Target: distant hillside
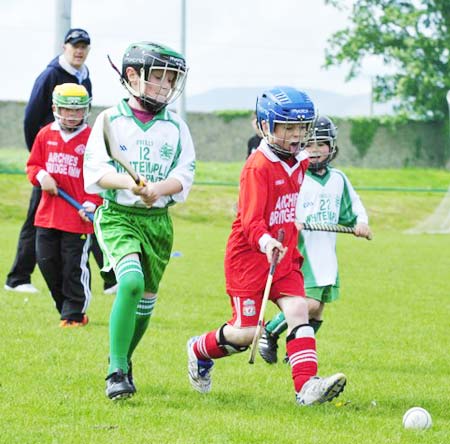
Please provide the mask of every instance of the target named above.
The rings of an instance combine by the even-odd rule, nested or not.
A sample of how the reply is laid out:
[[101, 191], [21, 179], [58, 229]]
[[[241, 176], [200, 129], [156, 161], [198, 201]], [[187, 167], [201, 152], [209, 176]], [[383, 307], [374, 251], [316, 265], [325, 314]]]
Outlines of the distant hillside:
[[[219, 88], [208, 91], [208, 92], [187, 97], [186, 104], [188, 111], [197, 112], [210, 112], [220, 110], [254, 110], [256, 98], [265, 88]], [[334, 116], [340, 117], [361, 116], [368, 116], [370, 113], [370, 96], [362, 94], [349, 96], [327, 91], [308, 89], [306, 91], [310, 96], [318, 108], [320, 112]], [[392, 106], [383, 104], [384, 105], [375, 104], [374, 109], [374, 114], [392, 114]]]

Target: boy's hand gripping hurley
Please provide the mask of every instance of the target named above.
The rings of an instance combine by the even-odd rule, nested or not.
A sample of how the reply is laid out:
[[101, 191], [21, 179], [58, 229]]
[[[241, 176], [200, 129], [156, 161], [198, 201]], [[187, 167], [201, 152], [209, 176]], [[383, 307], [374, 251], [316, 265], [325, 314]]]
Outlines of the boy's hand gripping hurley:
[[104, 112], [103, 127], [103, 136], [105, 145], [109, 156], [123, 167], [127, 173], [131, 176], [137, 186], [144, 187], [145, 183], [143, 179], [133, 168], [130, 163], [122, 154], [119, 145], [117, 144], [112, 136], [110, 127], [109, 116]]
[[[279, 249], [274, 249], [266, 284], [262, 301], [259, 317], [254, 336], [251, 347], [251, 352], [249, 360], [249, 364], [253, 364], [255, 359], [257, 348], [258, 342], [261, 336], [262, 332], [265, 311], [270, 292], [271, 287], [273, 278], [278, 260], [279, 253]], [[283, 229], [279, 229], [277, 239], [281, 244], [283, 242], [285, 233]]]

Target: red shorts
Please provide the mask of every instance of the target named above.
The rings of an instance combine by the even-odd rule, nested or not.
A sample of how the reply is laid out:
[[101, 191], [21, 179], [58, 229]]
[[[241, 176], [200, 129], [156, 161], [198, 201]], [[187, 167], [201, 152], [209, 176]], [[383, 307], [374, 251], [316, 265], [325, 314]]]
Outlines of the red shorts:
[[[233, 317], [226, 323], [238, 328], [253, 327], [257, 327], [264, 292], [250, 296], [241, 297], [237, 295], [233, 296], [230, 295]], [[303, 274], [298, 270], [293, 270], [286, 276], [272, 283], [269, 299], [275, 303], [277, 299], [288, 296], [297, 297], [305, 297]]]

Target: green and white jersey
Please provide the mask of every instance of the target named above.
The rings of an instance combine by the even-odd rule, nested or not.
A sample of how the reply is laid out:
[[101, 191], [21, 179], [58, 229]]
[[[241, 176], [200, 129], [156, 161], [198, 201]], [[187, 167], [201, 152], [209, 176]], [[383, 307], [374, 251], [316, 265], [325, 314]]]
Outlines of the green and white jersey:
[[[368, 217], [359, 197], [344, 173], [334, 168], [327, 168], [325, 175], [320, 176], [308, 170], [301, 187], [296, 208], [296, 220], [300, 222], [340, 224], [353, 227], [357, 223], [368, 223]], [[336, 233], [302, 230], [299, 237], [299, 248], [305, 259], [302, 269], [306, 288], [313, 287], [320, 287], [328, 285], [338, 285], [338, 265], [336, 253]]]
[[163, 208], [175, 202], [182, 202], [186, 200], [193, 183], [195, 167], [195, 152], [192, 139], [187, 125], [177, 114], [165, 109], [156, 114], [150, 122], [143, 123], [134, 116], [128, 104], [127, 100], [123, 100], [119, 105], [105, 110], [97, 117], [87, 144], [84, 160], [84, 174], [85, 188], [90, 193], [100, 193], [104, 198], [126, 206], [146, 207], [141, 199], [128, 190], [106, 190], [100, 187], [97, 183], [102, 176], [111, 171], [125, 172], [123, 168], [108, 156], [103, 136], [103, 130], [104, 112], [109, 116], [111, 139], [120, 146], [123, 156], [127, 158], [137, 173], [151, 182], [156, 182], [171, 178], [177, 179], [182, 185], [182, 191], [171, 196], [163, 196], [155, 202], [154, 207]]

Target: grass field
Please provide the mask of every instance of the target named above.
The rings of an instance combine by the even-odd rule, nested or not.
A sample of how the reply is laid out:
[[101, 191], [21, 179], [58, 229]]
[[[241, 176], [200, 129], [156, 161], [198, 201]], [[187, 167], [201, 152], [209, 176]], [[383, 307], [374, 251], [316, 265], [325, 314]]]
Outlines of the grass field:
[[[134, 360], [137, 395], [126, 403], [114, 404], [103, 395], [108, 347], [108, 317], [113, 298], [102, 294], [98, 271], [93, 264], [93, 299], [89, 311], [91, 321], [87, 327], [75, 330], [58, 329], [58, 317], [40, 273], [34, 272], [33, 283], [41, 290], [38, 295], [25, 296], [0, 290], [0, 306], [3, 322], [0, 356], [0, 443], [72, 444], [211, 443], [422, 444], [450, 442], [450, 394], [448, 348], [450, 293], [450, 235], [408, 235], [403, 233], [433, 211], [444, 193], [384, 192], [364, 191], [360, 193], [371, 217], [374, 239], [370, 242], [347, 235], [339, 235], [338, 248], [342, 284], [341, 299], [327, 308], [324, 324], [318, 336], [319, 374], [326, 375], [339, 371], [348, 375], [348, 386], [337, 402], [309, 408], [295, 406], [289, 368], [283, 364], [267, 366], [258, 355], [254, 366], [247, 365], [248, 353], [218, 361], [213, 373], [213, 391], [205, 397], [191, 390], [187, 378], [185, 344], [189, 337], [218, 326], [230, 317], [229, 303], [224, 291], [223, 256], [237, 194], [236, 186], [195, 185], [187, 203], [174, 208], [175, 248], [181, 254], [171, 260], [160, 289], [159, 300], [148, 331], [137, 351]], [[3, 284], [13, 258], [18, 232], [26, 211], [30, 189], [25, 176], [2, 174], [0, 178], [2, 226], [0, 233], [0, 276]], [[450, 183], [450, 172], [432, 170], [376, 171], [348, 169], [349, 178], [358, 186], [395, 186], [443, 189]], [[424, 433], [404, 430], [401, 424], [403, 412], [415, 405], [425, 407], [432, 415], [433, 427]], [[198, 181], [236, 182], [240, 165], [199, 164]], [[277, 311], [270, 305], [268, 315]]]

